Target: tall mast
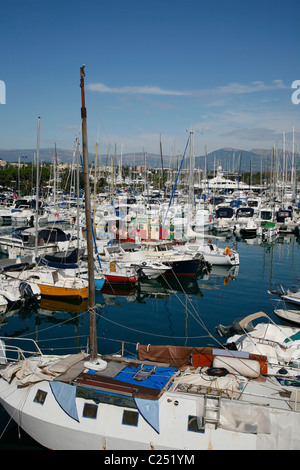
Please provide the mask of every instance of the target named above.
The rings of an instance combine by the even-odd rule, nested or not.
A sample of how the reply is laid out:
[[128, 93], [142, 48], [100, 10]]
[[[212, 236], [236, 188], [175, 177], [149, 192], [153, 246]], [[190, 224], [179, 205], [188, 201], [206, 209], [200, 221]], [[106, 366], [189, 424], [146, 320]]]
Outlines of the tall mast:
[[97, 159], [98, 147], [98, 143], [96, 143], [95, 160], [94, 179], [94, 190], [93, 209], [93, 224], [95, 230], [95, 221], [96, 205], [96, 201], [97, 183]]
[[40, 117], [38, 117], [37, 139], [37, 150], [36, 171], [36, 203], [35, 224], [35, 229], [36, 227], [35, 234], [35, 255], [37, 259], [38, 253], [38, 214], [39, 202], [38, 204], [39, 196], [39, 164], [40, 144]]
[[295, 174], [296, 176], [295, 161], [295, 138], [294, 133], [295, 129], [293, 123], [292, 125], [292, 138], [293, 136], [292, 143], [292, 169], [291, 178], [292, 194], [292, 198], [293, 200], [296, 196], [296, 187], [295, 180], [296, 182]]
[[89, 293], [88, 300], [90, 320], [90, 349], [91, 359], [96, 359], [97, 355], [97, 341], [95, 303], [95, 293], [94, 270], [93, 242], [92, 235], [92, 225], [91, 208], [90, 195], [89, 178], [88, 155], [87, 124], [87, 116], [85, 104], [84, 79], [85, 75], [84, 70], [84, 64], [80, 69], [80, 76], [81, 98], [82, 105], [81, 109], [82, 131], [83, 162], [84, 177], [85, 199], [86, 232], [87, 238], [88, 266]]

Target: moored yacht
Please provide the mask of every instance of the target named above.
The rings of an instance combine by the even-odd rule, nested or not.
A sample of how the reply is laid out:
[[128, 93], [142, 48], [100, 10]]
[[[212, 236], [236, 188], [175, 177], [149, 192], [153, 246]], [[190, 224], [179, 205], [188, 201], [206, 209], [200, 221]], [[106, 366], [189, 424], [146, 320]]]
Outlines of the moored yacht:
[[200, 242], [187, 242], [186, 244], [180, 245], [176, 248], [180, 251], [190, 253], [200, 253], [204, 258], [206, 262], [212, 265], [224, 265], [233, 266], [239, 264], [239, 255], [236, 250], [234, 250], [226, 246], [225, 249], [219, 247], [210, 240], [206, 243]]
[[205, 262], [203, 256], [199, 253], [186, 253], [180, 252], [172, 242], [164, 241], [142, 241], [141, 245], [145, 255], [149, 260], [159, 262], [171, 267], [171, 270], [165, 274], [173, 274], [185, 276], [194, 276], [200, 268], [205, 267]]
[[109, 261], [119, 263], [123, 263], [126, 267], [135, 268], [139, 272], [141, 272], [144, 277], [148, 279], [154, 279], [158, 277], [171, 269], [170, 266], [154, 261], [148, 260], [140, 245], [126, 241], [125, 243], [109, 245], [97, 245], [102, 247], [99, 250], [99, 258], [101, 263], [104, 261]]

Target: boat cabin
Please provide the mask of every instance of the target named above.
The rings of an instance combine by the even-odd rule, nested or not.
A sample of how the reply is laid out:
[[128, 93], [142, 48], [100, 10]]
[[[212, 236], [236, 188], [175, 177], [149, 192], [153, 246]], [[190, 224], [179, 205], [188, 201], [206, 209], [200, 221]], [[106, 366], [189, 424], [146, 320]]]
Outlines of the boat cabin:
[[221, 207], [216, 210], [216, 217], [218, 218], [227, 219], [231, 219], [234, 215], [234, 209], [231, 207]]

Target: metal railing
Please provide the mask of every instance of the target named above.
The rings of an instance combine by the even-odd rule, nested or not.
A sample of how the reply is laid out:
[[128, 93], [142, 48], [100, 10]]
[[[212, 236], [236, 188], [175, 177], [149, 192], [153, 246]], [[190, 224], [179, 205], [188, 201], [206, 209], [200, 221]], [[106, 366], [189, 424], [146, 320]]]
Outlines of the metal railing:
[[41, 351], [37, 344], [33, 339], [27, 338], [1, 337], [0, 338], [0, 364], [4, 365], [10, 363], [15, 362], [26, 359], [26, 358], [34, 355], [38, 355], [43, 356]]

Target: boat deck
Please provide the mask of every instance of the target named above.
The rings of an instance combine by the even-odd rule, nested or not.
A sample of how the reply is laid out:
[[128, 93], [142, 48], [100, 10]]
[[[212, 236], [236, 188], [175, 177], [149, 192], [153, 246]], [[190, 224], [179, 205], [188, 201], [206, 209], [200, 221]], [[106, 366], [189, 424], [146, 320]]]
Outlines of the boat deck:
[[[54, 380], [81, 386], [104, 392], [118, 394], [125, 396], [155, 400], [159, 398], [162, 393], [168, 386], [174, 374], [175, 368], [165, 364], [158, 363], [147, 361], [147, 362], [129, 358], [119, 357], [103, 356], [103, 360], [107, 361], [107, 367], [101, 371], [88, 370], [84, 364], [90, 359], [88, 357], [71, 366], [67, 371], [57, 376]], [[142, 363], [148, 371], [152, 371], [149, 377], [144, 378], [140, 380], [133, 378], [141, 369]]]

